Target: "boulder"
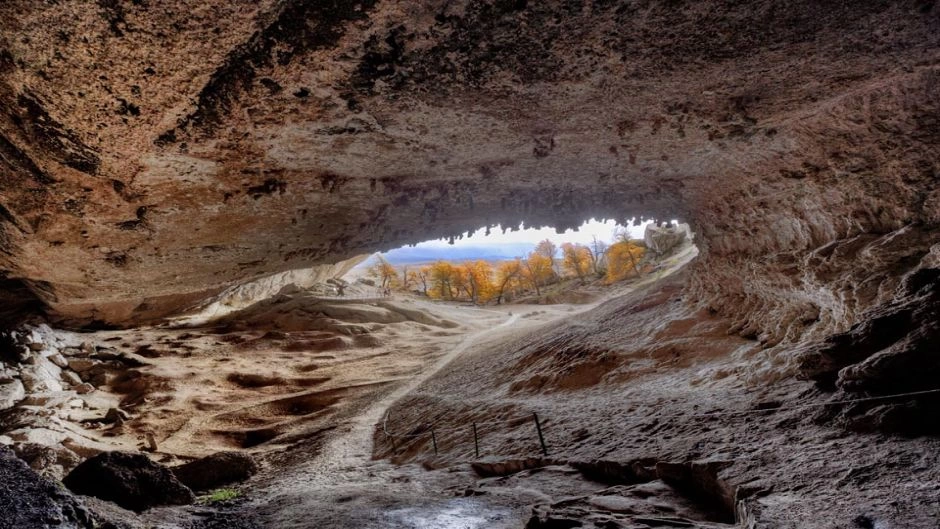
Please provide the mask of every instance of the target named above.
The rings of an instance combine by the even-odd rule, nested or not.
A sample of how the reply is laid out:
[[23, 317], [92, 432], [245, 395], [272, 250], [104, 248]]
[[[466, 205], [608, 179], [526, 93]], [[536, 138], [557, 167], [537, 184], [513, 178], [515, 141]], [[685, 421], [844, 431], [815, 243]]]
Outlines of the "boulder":
[[648, 224], [644, 233], [644, 244], [648, 249], [656, 254], [661, 255], [667, 254], [681, 243], [688, 237], [689, 231], [688, 225], [682, 224], [675, 226], [669, 225], [661, 227], [654, 224]]
[[193, 490], [204, 491], [247, 479], [258, 471], [258, 466], [250, 455], [237, 452], [220, 452], [171, 469], [180, 481]]
[[47, 357], [49, 361], [50, 361], [57, 366], [64, 369], [64, 368], [68, 367], [68, 361], [63, 355], [59, 353], [55, 353]]
[[74, 371], [78, 373], [82, 373], [89, 370], [99, 363], [94, 360], [83, 358], [73, 358], [68, 361], [68, 367]]
[[24, 386], [27, 392], [62, 391], [62, 386], [60, 382], [61, 372], [60, 368], [46, 359], [41, 357], [34, 357], [35, 362], [31, 365], [25, 367], [21, 373], [21, 378]]
[[0, 410], [7, 409], [13, 407], [14, 405], [25, 397], [25, 389], [21, 381], [16, 379], [0, 384]]
[[0, 486], [0, 529], [16, 529], [54, 527], [63, 528], [90, 529], [98, 526], [92, 515], [83, 504], [53, 481], [41, 477], [8, 449], [0, 446], [0, 476], [3, 476]]
[[87, 394], [95, 391], [95, 387], [88, 383], [83, 383], [74, 387], [75, 391], [79, 394]]
[[78, 386], [84, 383], [79, 376], [75, 372], [68, 370], [63, 370], [61, 378], [63, 382], [67, 383], [71, 386]]
[[155, 506], [168, 505], [184, 505], [193, 503], [195, 498], [191, 490], [180, 482], [169, 469], [152, 461], [143, 454], [123, 452], [105, 452], [89, 459], [77, 466], [63, 481], [67, 488], [77, 494], [93, 496], [107, 501], [111, 501], [126, 509], [140, 512]]

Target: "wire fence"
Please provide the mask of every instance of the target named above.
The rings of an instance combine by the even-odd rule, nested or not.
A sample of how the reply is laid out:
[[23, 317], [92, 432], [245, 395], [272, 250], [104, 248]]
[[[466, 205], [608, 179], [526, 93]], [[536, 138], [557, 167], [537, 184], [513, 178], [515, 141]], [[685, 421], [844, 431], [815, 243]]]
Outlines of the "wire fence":
[[[480, 458], [479, 439], [479, 429], [483, 426], [504, 425], [512, 424], [516, 427], [532, 421], [534, 432], [538, 437], [542, 454], [548, 456], [548, 448], [543, 430], [543, 424], [536, 412], [524, 416], [488, 421], [471, 421], [455, 427], [441, 428], [437, 426], [442, 420], [436, 421], [429, 426], [426, 424], [416, 427], [424, 431], [413, 433], [392, 433], [388, 428], [390, 412], [386, 412], [382, 425], [382, 430], [385, 437], [392, 445], [393, 453], [398, 452], [398, 441], [425, 437], [430, 440], [436, 456], [439, 452], [437, 435], [441, 433], [472, 433], [476, 457]], [[922, 396], [933, 394], [940, 394], [940, 388], [934, 389], [867, 397], [862, 397], [823, 402], [809, 403], [742, 410], [724, 410], [696, 413], [675, 413], [657, 416], [657, 419], [670, 419], [682, 417], [689, 419], [756, 415], [861, 403]], [[619, 419], [648, 419], [649, 415], [619, 415]]]

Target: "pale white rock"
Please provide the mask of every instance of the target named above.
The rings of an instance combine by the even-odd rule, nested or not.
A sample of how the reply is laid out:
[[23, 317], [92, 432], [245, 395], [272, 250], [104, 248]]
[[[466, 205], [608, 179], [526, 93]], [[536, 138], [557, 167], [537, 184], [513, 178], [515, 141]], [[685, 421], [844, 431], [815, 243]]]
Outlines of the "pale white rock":
[[21, 377], [25, 388], [29, 393], [49, 391], [62, 391], [62, 386], [60, 382], [61, 372], [61, 368], [44, 358], [38, 357], [35, 363], [26, 367], [21, 373]]
[[7, 433], [7, 436], [15, 442], [22, 443], [34, 443], [48, 446], [52, 446], [60, 443], [68, 437], [66, 433], [62, 431], [58, 431], [47, 428], [27, 428], [18, 429]]
[[10, 408], [25, 397], [25, 389], [23, 384], [20, 380], [14, 379], [0, 385], [0, 410], [6, 409]]
[[23, 405], [43, 406], [41, 407], [51, 408], [63, 406], [76, 397], [76, 391], [52, 391], [48, 392], [30, 393], [23, 401]]
[[64, 368], [68, 367], [68, 360], [60, 353], [57, 352], [47, 357], [49, 358], [47, 359], [59, 367], [64, 369]]
[[645, 228], [644, 235], [644, 243], [649, 250], [660, 255], [668, 253], [689, 238], [691, 233], [688, 224], [670, 225], [661, 227], [654, 224], [650, 224]]
[[65, 382], [74, 387], [83, 384], [83, 382], [79, 376], [74, 372], [70, 370], [63, 370], [61, 378]]

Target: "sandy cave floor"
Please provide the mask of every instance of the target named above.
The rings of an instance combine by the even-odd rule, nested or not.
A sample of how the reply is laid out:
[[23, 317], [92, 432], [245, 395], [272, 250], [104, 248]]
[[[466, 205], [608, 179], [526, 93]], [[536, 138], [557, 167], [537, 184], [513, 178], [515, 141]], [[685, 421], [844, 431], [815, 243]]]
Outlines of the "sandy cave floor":
[[[467, 467], [432, 473], [418, 465], [397, 466], [373, 459], [372, 432], [389, 406], [467, 350], [502, 342], [551, 321], [558, 321], [597, 305], [512, 305], [480, 307], [399, 297], [381, 305], [403, 311], [405, 318], [390, 317], [369, 304], [350, 303], [328, 308], [300, 293], [238, 315], [211, 328], [156, 328], [127, 331], [101, 331], [92, 335], [97, 346], [135, 354], [147, 364], [135, 369], [129, 380], [119, 379], [91, 395], [97, 407], [76, 411], [72, 418], [85, 436], [113, 449], [147, 449], [147, 434], [152, 435], [159, 446], [153, 457], [164, 463], [174, 464], [222, 450], [246, 450], [262, 461], [262, 473], [241, 487], [243, 494], [234, 523], [265, 527], [344, 527], [353, 522], [365, 527], [520, 527], [528, 516], [527, 497], [497, 503], [453, 496], [475, 484], [478, 477]], [[128, 524], [170, 528], [199, 522], [201, 508], [158, 508], [138, 517], [92, 499], [97, 508]], [[131, 412], [131, 419], [121, 426], [82, 424], [83, 419], [96, 418], [112, 404]], [[311, 313], [322, 319], [324, 310], [337, 318], [310, 326]]]
[[[238, 487], [242, 497], [228, 504], [152, 510], [139, 517], [91, 499], [98, 510], [133, 527], [219, 529], [336, 527], [447, 528], [577, 527], [570, 520], [592, 527], [918, 528], [938, 526], [940, 478], [937, 440], [848, 431], [834, 419], [854, 413], [844, 406], [791, 409], [795, 405], [826, 402], [827, 397], [807, 382], [756, 383], [746, 367], [761, 347], [727, 332], [728, 323], [680, 302], [682, 278], [668, 278], [695, 254], [673, 260], [667, 270], [591, 304], [476, 307], [403, 298], [375, 303], [325, 304], [299, 292], [270, 301], [210, 328], [95, 333], [97, 344], [137, 352], [149, 364], [138, 368], [140, 375], [92, 395], [103, 402], [122, 400], [133, 417], [122, 426], [87, 430], [86, 435], [118, 447], [143, 448], [148, 431], [158, 442], [157, 459], [172, 464], [221, 450], [247, 450], [262, 462], [262, 473]], [[542, 456], [530, 413], [540, 415], [550, 454]], [[481, 457], [475, 456], [470, 423], [479, 423]], [[747, 495], [746, 510], [734, 509], [735, 495]], [[440, 452], [435, 456], [430, 434], [432, 424]]]

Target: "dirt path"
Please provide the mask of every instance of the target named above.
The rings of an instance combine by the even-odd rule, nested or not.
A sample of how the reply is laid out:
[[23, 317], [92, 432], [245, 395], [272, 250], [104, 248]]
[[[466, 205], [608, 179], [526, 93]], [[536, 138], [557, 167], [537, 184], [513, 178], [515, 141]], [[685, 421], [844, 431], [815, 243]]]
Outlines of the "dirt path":
[[[529, 508], [518, 500], [495, 499], [491, 496], [454, 498], [455, 492], [474, 487], [479, 479], [466, 464], [431, 472], [417, 464], [396, 466], [386, 461], [372, 459], [374, 430], [395, 403], [435, 376], [454, 360], [476, 349], [515, 339], [536, 328], [593, 309], [613, 297], [621, 295], [674, 272], [695, 256], [694, 249], [679, 254], [662, 270], [640, 282], [611, 291], [601, 299], [586, 305], [520, 305], [480, 308], [412, 300], [416, 307], [429, 311], [438, 317], [458, 322], [471, 332], [457, 343], [439, 344], [448, 350], [429, 365], [389, 391], [372, 394], [369, 401], [358, 405], [315, 447], [300, 449], [297, 453], [313, 453], [311, 458], [287, 467], [279, 465], [249, 493], [255, 499], [248, 507], [264, 527], [283, 529], [318, 527], [440, 528], [451, 527], [496, 529], [523, 526], [529, 514]], [[401, 336], [401, 347], [407, 349], [407, 336]], [[400, 353], [389, 362], [404, 358]]]
[[[252, 491], [251, 497], [259, 498], [248, 509], [259, 513], [263, 527], [291, 528], [312, 527], [346, 527], [431, 528], [457, 526], [470, 528], [518, 526], [521, 518], [503, 507], [490, 505], [483, 500], [442, 498], [441, 490], [463, 483], [471, 484], [474, 476], [456, 476], [451, 473], [429, 472], [415, 465], [397, 467], [386, 462], [372, 460], [374, 426], [382, 421], [387, 409], [470, 348], [499, 337], [509, 331], [516, 333], [521, 314], [487, 309], [470, 309], [437, 305], [436, 310], [450, 316], [464, 314], [464, 324], [472, 324], [478, 327], [427, 368], [390, 392], [380, 396], [338, 428], [313, 458], [291, 469], [277, 469], [278, 475], [259, 490]], [[479, 318], [484, 313], [507, 314], [506, 320], [492, 327], [492, 317]], [[526, 322], [525, 327], [543, 322]], [[476, 314], [468, 318], [470, 310]]]
[[494, 329], [486, 329], [472, 333], [449, 352], [439, 359], [434, 365], [395, 390], [377, 401], [351, 421], [348, 433], [334, 439], [325, 446], [315, 459], [311, 460], [310, 465], [315, 468], [318, 474], [328, 474], [338, 468], [348, 468], [357, 464], [364, 465], [370, 461], [373, 448], [373, 430], [393, 404], [440, 371], [445, 366], [473, 345], [477, 344], [484, 337], [492, 334], [498, 329], [512, 325], [519, 320], [519, 314], [514, 314]]

